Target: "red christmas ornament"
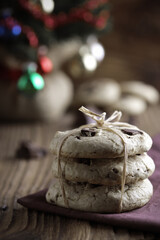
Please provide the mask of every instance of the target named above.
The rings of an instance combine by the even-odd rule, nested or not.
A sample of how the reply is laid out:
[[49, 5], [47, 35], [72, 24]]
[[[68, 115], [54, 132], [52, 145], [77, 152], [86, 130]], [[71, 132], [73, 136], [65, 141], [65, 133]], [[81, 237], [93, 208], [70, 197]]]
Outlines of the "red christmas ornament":
[[48, 57], [44, 56], [42, 56], [41, 58], [40, 56], [39, 63], [41, 69], [44, 73], [48, 73], [52, 71], [53, 67], [53, 63], [52, 62]]

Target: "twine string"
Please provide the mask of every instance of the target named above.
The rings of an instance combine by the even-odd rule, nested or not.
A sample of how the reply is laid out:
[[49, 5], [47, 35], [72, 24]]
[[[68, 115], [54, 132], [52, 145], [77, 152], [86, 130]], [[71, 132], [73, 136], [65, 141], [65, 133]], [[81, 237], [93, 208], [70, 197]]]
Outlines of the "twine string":
[[120, 127], [127, 127], [131, 126], [130, 124], [126, 123], [121, 123], [119, 122], [121, 118], [122, 114], [120, 111], [115, 111], [110, 117], [105, 120], [106, 114], [104, 111], [102, 114], [99, 114], [95, 113], [88, 109], [82, 106], [79, 110], [93, 119], [97, 123], [93, 124], [88, 124], [79, 128], [72, 130], [66, 135], [61, 139], [58, 150], [57, 149], [58, 169], [58, 175], [61, 188], [62, 192], [62, 194], [65, 206], [69, 208], [69, 204], [64, 187], [64, 180], [62, 168], [61, 163], [61, 153], [62, 147], [67, 138], [84, 127], [93, 127], [95, 126], [99, 128], [104, 130], [109, 131], [117, 135], [121, 138], [124, 148], [123, 170], [122, 172], [121, 181], [121, 195], [119, 205], [119, 210], [117, 211], [121, 212], [122, 211], [122, 207], [124, 190], [126, 174], [126, 164], [128, 159], [128, 155], [127, 146], [124, 136], [118, 131], [114, 128], [115, 126]]

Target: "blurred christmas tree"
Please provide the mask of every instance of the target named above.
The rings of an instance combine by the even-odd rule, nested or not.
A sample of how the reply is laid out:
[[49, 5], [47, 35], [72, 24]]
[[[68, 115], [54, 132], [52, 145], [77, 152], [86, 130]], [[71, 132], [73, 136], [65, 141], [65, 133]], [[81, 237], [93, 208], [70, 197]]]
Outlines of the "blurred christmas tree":
[[[42, 89], [45, 85], [41, 76], [42, 75], [52, 72], [54, 63], [47, 55], [47, 52], [50, 47], [58, 44], [66, 39], [77, 37], [85, 42], [88, 36], [91, 34], [97, 35], [106, 33], [111, 30], [110, 5], [107, 0], [59, 0], [8, 0], [0, 0], [0, 51], [1, 55], [0, 62], [1, 79], [16, 83], [19, 91], [31, 95]], [[95, 65], [94, 61], [99, 61], [100, 57], [96, 56], [97, 60], [90, 59], [94, 53], [93, 49], [86, 49], [86, 45], [81, 51], [81, 55], [88, 54], [83, 61], [93, 62], [93, 67]], [[103, 50], [99, 45], [98, 52]], [[92, 42], [93, 38], [88, 41]]]
[[103, 33], [110, 30], [110, 19], [109, 10], [110, 6], [107, 0], [88, 0], [90, 1], [79, 0], [75, 1], [71, 0], [25, 0], [27, 1], [19, 0], [6, 1], [2, 0], [0, 3], [0, 43], [11, 53], [16, 54], [17, 57], [36, 61], [38, 49], [42, 44], [48, 46], [57, 41], [74, 36], [85, 37], [92, 33], [98, 34], [99, 33]]

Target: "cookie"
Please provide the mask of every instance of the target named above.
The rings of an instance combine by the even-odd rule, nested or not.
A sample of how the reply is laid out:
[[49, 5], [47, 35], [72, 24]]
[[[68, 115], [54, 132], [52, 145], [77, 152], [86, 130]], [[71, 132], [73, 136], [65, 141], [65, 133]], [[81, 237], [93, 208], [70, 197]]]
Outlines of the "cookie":
[[[77, 182], [87, 182], [92, 184], [113, 185], [121, 184], [121, 180], [123, 172], [123, 158], [107, 159], [97, 159], [75, 158], [65, 158], [61, 157], [60, 162], [61, 166], [63, 175], [66, 180]], [[146, 154], [138, 155], [129, 157], [126, 164], [126, 178], [125, 183], [128, 184], [133, 183], [137, 181], [142, 180], [151, 176], [154, 171], [155, 167], [153, 160]], [[52, 169], [53, 175], [58, 178], [58, 161], [56, 156], [53, 162]]]
[[[80, 183], [76, 183], [64, 181], [64, 186], [66, 197], [68, 201], [69, 208], [76, 209], [84, 211], [108, 213], [114, 213], [119, 211], [119, 207], [121, 195], [121, 190], [119, 186], [115, 186], [93, 185], [84, 183], [84, 184]], [[125, 185], [124, 190], [122, 206], [122, 212], [132, 210], [141, 207], [147, 203], [150, 199], [152, 195], [153, 191], [152, 185], [148, 179], [136, 182], [135, 184]], [[66, 207], [64, 201], [62, 192], [60, 184], [57, 178], [54, 183], [49, 189], [46, 195], [46, 200], [50, 203], [55, 204], [59, 206]]]
[[131, 115], [138, 115], [142, 113], [146, 110], [147, 106], [146, 101], [143, 99], [137, 96], [129, 95], [122, 95], [120, 99], [114, 104], [112, 106], [113, 109], [115, 109], [119, 110], [123, 112], [125, 112]]
[[84, 83], [79, 87], [75, 95], [75, 102], [79, 105], [83, 104], [86, 105], [90, 104], [94, 104], [98, 106], [107, 106], [112, 104], [116, 101], [117, 101], [121, 93], [120, 87], [118, 83], [115, 80], [106, 78], [107, 79], [99, 79], [97, 80]]
[[[125, 140], [127, 148], [128, 154], [130, 156], [137, 154], [141, 154], [141, 153], [146, 152], [151, 148], [152, 144], [152, 140], [150, 136], [145, 132], [140, 130], [136, 127], [128, 124], [127, 126], [122, 123], [119, 125], [115, 125], [111, 128], [107, 130], [95, 127], [88, 127], [84, 125], [83, 127], [68, 131], [62, 132], [58, 131], [51, 142], [50, 148], [52, 153], [56, 154], [59, 150], [60, 145], [63, 139], [65, 139], [61, 147], [60, 155], [64, 157], [79, 158], [114, 158], [124, 156], [124, 144], [121, 138], [117, 133], [121, 134]], [[112, 131], [118, 131], [116, 133]]]
[[158, 90], [151, 85], [145, 83], [140, 81], [126, 81], [121, 83], [121, 88], [123, 93], [132, 94], [136, 95], [142, 98], [148, 102], [150, 104], [154, 104], [158, 102], [159, 100], [159, 94]]

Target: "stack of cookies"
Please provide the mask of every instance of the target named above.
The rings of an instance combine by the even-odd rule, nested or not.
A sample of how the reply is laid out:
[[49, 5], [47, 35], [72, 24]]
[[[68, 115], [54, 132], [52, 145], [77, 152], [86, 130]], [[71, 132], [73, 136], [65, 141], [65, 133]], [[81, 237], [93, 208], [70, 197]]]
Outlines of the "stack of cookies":
[[62, 132], [57, 131], [51, 143], [51, 150], [54, 155], [54, 159], [52, 169], [54, 177], [54, 180], [46, 195], [46, 200], [50, 203], [65, 207], [87, 211], [109, 213], [122, 212], [131, 210], [145, 205], [150, 199], [153, 193], [153, 188], [148, 178], [154, 172], [155, 166], [153, 160], [147, 155], [147, 151], [151, 148], [152, 141], [149, 135], [135, 126], [125, 123], [105, 121], [98, 121], [94, 124], [85, 125], [73, 130]]

